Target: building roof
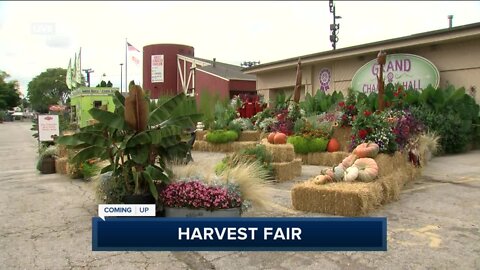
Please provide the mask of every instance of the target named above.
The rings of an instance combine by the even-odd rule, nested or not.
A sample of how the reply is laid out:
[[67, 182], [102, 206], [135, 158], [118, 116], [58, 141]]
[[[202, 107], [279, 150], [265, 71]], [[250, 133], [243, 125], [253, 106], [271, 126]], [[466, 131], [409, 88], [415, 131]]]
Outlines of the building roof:
[[431, 45], [450, 42], [461, 39], [465, 40], [468, 39], [480, 38], [480, 22], [466, 25], [426, 32], [411, 35], [397, 38], [374, 42], [339, 49], [300, 56], [262, 64], [242, 69], [246, 74], [253, 74], [280, 69], [288, 68], [296, 66], [300, 57], [302, 64], [316, 63], [322, 61], [337, 60], [344, 58], [368, 53], [377, 52], [380, 50], [392, 50], [401, 48], [416, 47], [424, 45]]
[[203, 66], [201, 67], [197, 67], [197, 70], [201, 70], [221, 77], [230, 80], [242, 80], [255, 81], [256, 79], [256, 75], [246, 74], [242, 71], [242, 67], [238, 66], [215, 61], [214, 65], [214, 61], [195, 57], [194, 57], [193, 59], [209, 63], [210, 65]]

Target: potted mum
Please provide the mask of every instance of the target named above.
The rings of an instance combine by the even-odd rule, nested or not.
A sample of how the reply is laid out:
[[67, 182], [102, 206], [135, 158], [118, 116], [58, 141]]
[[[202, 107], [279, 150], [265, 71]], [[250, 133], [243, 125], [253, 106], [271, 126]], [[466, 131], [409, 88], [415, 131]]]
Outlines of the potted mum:
[[122, 201], [118, 202], [110, 201], [110, 203], [155, 203], [158, 199], [157, 184], [169, 182], [171, 175], [167, 166], [168, 161], [185, 158], [190, 146], [181, 140], [181, 135], [185, 129], [193, 128], [195, 122], [199, 120], [201, 115], [197, 114], [195, 107], [188, 103], [186, 95], [182, 93], [158, 105], [150, 102], [142, 88], [132, 83], [126, 98], [118, 92], [115, 93], [114, 101], [116, 108], [114, 112], [93, 108], [88, 111], [96, 121], [95, 124], [82, 128], [78, 133], [68, 136], [63, 136], [58, 139], [59, 143], [78, 150], [72, 161], [81, 162], [93, 158], [98, 158], [109, 161], [109, 165], [102, 169], [101, 173], [110, 173], [109, 181], [115, 182], [116, 189], [123, 194], [114, 194]]

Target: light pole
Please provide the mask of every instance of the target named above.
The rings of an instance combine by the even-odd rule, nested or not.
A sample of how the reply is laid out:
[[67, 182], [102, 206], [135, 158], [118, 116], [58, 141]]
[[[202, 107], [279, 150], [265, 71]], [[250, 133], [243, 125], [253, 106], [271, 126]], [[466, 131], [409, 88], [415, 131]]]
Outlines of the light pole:
[[339, 24], [336, 24], [336, 19], [340, 19], [343, 17], [339, 16], [336, 16], [335, 13], [335, 7], [333, 3], [333, 0], [330, 0], [329, 3], [330, 11], [333, 15], [333, 24], [330, 24], [330, 32], [331, 30], [330, 39], [331, 43], [334, 50], [336, 49], [336, 44], [338, 41], [338, 36]]
[[120, 68], [121, 66], [120, 71], [120, 92], [122, 93], [123, 84], [122, 79], [123, 81], [122, 77], [123, 77], [122, 71], [123, 73], [123, 63], [120, 63]]

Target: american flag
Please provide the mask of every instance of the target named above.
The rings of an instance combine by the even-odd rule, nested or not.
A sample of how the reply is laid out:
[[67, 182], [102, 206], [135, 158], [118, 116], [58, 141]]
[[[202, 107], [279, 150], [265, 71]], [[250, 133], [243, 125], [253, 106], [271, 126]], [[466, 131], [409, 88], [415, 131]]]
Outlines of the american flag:
[[128, 42], [127, 41], [127, 46], [129, 51], [134, 51], [141, 52], [137, 49], [132, 45]]

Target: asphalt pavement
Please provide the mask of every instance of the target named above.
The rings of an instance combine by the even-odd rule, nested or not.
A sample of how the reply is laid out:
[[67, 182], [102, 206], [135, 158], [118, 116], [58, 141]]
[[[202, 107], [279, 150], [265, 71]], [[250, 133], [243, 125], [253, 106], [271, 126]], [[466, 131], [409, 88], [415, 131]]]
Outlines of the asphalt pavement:
[[[367, 216], [387, 217], [388, 251], [384, 252], [92, 252], [92, 216], [97, 216], [97, 200], [94, 193], [95, 183], [76, 180], [58, 174], [41, 175], [35, 168], [37, 143], [31, 136], [30, 122], [4, 122], [0, 127], [0, 269], [467, 269], [480, 269], [480, 151], [476, 150], [465, 154], [439, 157], [434, 158], [424, 170], [422, 176], [404, 188], [400, 200], [385, 205]], [[292, 181], [274, 184], [276, 207], [268, 210], [246, 212], [246, 216], [282, 217], [315, 217], [328, 216], [318, 213], [308, 213], [292, 210], [289, 190], [295, 182], [303, 181], [316, 174], [322, 168], [317, 166], [303, 166], [301, 176]], [[194, 162], [205, 166], [211, 166], [223, 158], [224, 154], [218, 153], [193, 152]]]

